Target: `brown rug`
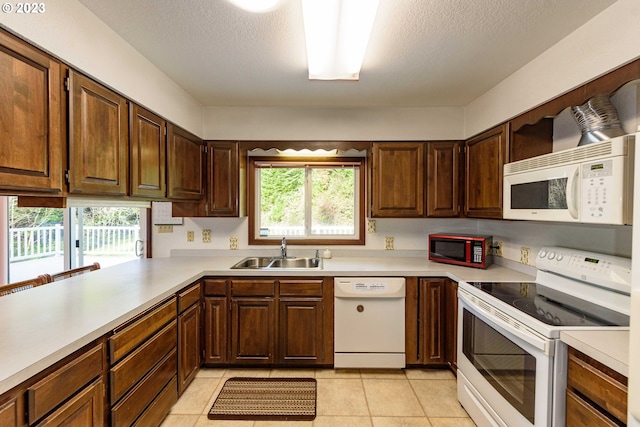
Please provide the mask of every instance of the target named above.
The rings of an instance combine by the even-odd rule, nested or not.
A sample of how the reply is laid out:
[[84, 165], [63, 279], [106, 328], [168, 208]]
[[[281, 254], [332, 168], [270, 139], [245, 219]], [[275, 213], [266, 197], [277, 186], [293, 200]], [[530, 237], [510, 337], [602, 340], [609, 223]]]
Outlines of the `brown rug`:
[[209, 412], [208, 419], [234, 420], [314, 420], [316, 415], [316, 380], [311, 378], [249, 378], [235, 377], [227, 380]]

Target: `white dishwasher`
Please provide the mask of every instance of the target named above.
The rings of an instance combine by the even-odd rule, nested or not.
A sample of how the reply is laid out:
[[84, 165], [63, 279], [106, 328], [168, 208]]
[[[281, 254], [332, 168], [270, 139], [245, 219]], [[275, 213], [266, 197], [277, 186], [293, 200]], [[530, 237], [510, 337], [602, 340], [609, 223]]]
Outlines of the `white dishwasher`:
[[334, 368], [402, 368], [406, 367], [405, 346], [405, 303], [406, 291], [404, 278], [392, 277], [335, 277], [334, 282]]

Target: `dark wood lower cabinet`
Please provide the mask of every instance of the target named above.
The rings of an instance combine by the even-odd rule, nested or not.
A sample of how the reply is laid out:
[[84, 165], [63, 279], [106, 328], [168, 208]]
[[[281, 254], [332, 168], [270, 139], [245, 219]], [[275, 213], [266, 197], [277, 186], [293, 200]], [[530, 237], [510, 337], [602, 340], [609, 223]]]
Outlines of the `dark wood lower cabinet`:
[[178, 394], [181, 395], [196, 375], [201, 365], [201, 306], [199, 302], [194, 304], [179, 315], [178, 320]]
[[323, 331], [322, 324], [322, 300], [316, 299], [299, 299], [279, 300], [279, 352], [278, 363], [320, 363], [323, 359], [322, 337]]
[[51, 414], [35, 425], [39, 427], [55, 427], [59, 426], [72, 427], [101, 426], [104, 420], [104, 383], [99, 378], [76, 395]]
[[259, 364], [275, 363], [275, 303], [273, 298], [253, 298], [231, 298], [231, 361]]
[[222, 364], [227, 363], [228, 359], [228, 305], [226, 297], [204, 297], [204, 344], [204, 363], [209, 365], [214, 364]]
[[447, 278], [423, 278], [407, 277], [406, 312], [405, 320], [406, 330], [406, 358], [408, 366], [417, 366], [450, 367], [454, 372], [457, 367], [456, 360], [457, 320], [457, 283]]

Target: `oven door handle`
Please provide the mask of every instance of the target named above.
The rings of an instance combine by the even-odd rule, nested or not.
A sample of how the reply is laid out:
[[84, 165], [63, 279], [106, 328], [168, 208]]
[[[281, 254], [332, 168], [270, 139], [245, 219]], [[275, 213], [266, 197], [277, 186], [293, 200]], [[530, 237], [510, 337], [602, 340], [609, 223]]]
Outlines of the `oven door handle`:
[[[500, 328], [521, 339], [532, 346], [541, 351], [548, 356], [553, 356], [553, 351], [552, 340], [549, 339], [531, 330], [522, 324], [520, 329], [504, 320], [511, 318], [499, 310], [487, 304], [479, 304], [476, 298], [464, 290], [459, 289], [458, 298], [466, 305], [470, 308], [475, 309], [477, 315], [492, 323], [496, 327]], [[499, 312], [502, 316], [497, 316], [494, 312]]]

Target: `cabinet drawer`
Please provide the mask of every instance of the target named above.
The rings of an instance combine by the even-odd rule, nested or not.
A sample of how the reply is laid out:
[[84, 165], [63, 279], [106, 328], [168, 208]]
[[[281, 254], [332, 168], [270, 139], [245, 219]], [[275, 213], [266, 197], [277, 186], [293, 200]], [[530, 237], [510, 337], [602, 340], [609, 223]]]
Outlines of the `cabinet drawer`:
[[105, 356], [104, 345], [102, 343], [63, 366], [32, 386], [27, 389], [29, 422], [33, 423], [80, 390], [92, 380], [103, 373]]
[[567, 390], [566, 401], [566, 425], [573, 427], [618, 427], [618, 424], [614, 422], [592, 407], [575, 394], [570, 390]]
[[200, 291], [201, 287], [199, 282], [197, 284], [183, 291], [178, 294], [178, 307], [179, 313], [181, 313], [194, 304], [200, 301]]
[[132, 350], [139, 346], [143, 342], [172, 320], [176, 319], [177, 313], [176, 298], [172, 299], [139, 318], [132, 323], [128, 323], [120, 328], [116, 329], [113, 336], [109, 339], [110, 355], [111, 364], [115, 363]]
[[135, 384], [147, 374], [151, 368], [163, 358], [166, 354], [175, 349], [177, 341], [177, 326], [175, 320], [163, 329], [110, 370], [110, 385], [111, 403], [114, 404]]
[[10, 400], [0, 405], [0, 426], [14, 427], [20, 425], [19, 417], [18, 404], [17, 398], [15, 397]]
[[231, 292], [232, 296], [275, 296], [275, 282], [272, 280], [233, 280], [231, 286]]
[[161, 391], [164, 387], [176, 374], [176, 351], [173, 351], [159, 364], [137, 385], [113, 408], [112, 413], [111, 424], [113, 427], [122, 426], [130, 426], [133, 422], [145, 409]]
[[601, 365], [597, 362], [592, 360], [587, 361], [588, 357], [581, 354], [573, 349], [570, 349], [569, 355], [568, 372], [568, 382], [567, 386], [574, 389], [601, 407], [606, 411], [616, 418], [626, 423], [627, 417], [627, 387], [625, 377], [603, 366], [601, 370], [596, 365]]
[[100, 378], [88, 386], [66, 403], [35, 426], [38, 427], [77, 426], [87, 427], [94, 426], [104, 426], [104, 384]]
[[160, 424], [173, 405], [177, 402], [177, 380], [175, 376], [161, 392], [138, 420], [133, 425], [133, 427], [138, 427], [156, 426]]
[[204, 279], [204, 296], [226, 296], [227, 281], [225, 280]]
[[322, 297], [322, 292], [323, 282], [320, 278], [316, 280], [280, 280], [280, 296], [313, 296]]

